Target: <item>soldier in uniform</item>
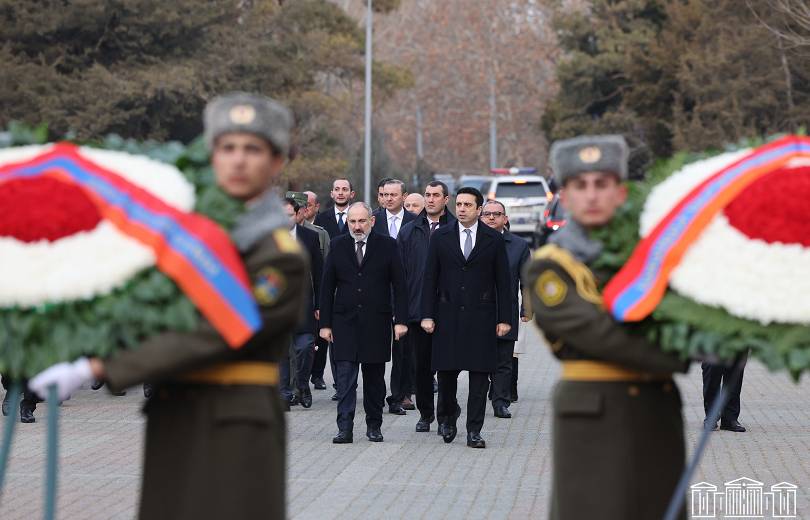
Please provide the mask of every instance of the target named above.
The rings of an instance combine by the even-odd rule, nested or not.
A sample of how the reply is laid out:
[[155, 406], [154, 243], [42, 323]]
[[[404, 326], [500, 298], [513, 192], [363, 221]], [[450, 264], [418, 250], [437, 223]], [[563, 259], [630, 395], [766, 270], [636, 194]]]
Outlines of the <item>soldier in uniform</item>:
[[568, 225], [550, 237], [550, 244], [538, 250], [524, 272], [525, 285], [529, 290], [535, 319], [556, 356], [562, 363], [562, 376], [554, 391], [552, 519], [662, 519], [684, 466], [685, 456], [681, 399], [671, 373], [685, 370], [689, 365], [629, 331], [603, 309], [599, 287], [608, 280], [588, 266], [600, 255], [602, 245], [588, 235], [591, 230], [608, 224], [626, 198], [628, 146], [622, 136], [608, 136], [586, 136], [555, 142], [551, 149], [552, 167], [561, 184], [560, 198], [570, 217]]
[[232, 349], [205, 319], [193, 333], [165, 333], [149, 339], [137, 349], [118, 352], [107, 359], [81, 359], [49, 368], [31, 381], [32, 389], [43, 395], [49, 385], [56, 384], [62, 399], [93, 378], [105, 382], [114, 392], [142, 382], [153, 382], [155, 390], [143, 409], [147, 417], [143, 478], [139, 518], [158, 519], [285, 518], [285, 421], [278, 389], [280, 358], [291, 342], [291, 333], [302, 312], [308, 268], [306, 257], [285, 228], [287, 219], [277, 195], [270, 189], [271, 183], [280, 173], [288, 157], [292, 116], [286, 108], [269, 98], [235, 92], [212, 100], [205, 110], [205, 136], [212, 153], [212, 162], [217, 182], [226, 194], [246, 202], [247, 211], [240, 217], [231, 235], [249, 275], [262, 318], [262, 328], [239, 349]]

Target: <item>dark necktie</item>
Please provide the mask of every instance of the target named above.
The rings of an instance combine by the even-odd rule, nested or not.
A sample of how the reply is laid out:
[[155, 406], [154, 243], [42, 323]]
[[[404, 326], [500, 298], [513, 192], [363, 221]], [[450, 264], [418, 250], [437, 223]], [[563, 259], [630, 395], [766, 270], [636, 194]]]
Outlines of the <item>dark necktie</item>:
[[338, 225], [339, 229], [342, 233], [343, 229], [344, 231], [345, 223], [343, 219], [344, 212], [339, 212], [338, 215]]
[[363, 260], [363, 245], [366, 243], [363, 241], [358, 241], [356, 244], [356, 256], [358, 265], [361, 265]]
[[435, 231], [439, 225], [439, 222], [430, 222], [430, 234], [432, 235]]

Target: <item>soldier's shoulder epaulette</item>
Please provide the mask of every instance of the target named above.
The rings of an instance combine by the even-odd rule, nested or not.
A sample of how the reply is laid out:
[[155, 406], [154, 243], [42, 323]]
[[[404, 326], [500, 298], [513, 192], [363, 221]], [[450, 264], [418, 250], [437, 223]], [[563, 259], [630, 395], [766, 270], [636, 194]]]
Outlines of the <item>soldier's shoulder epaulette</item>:
[[[599, 292], [594, 274], [586, 265], [579, 261], [568, 251], [554, 244], [549, 244], [534, 252], [532, 261], [542, 261], [546, 260], [557, 264], [574, 282], [578, 294], [584, 299], [596, 305], [602, 306], [603, 300]], [[534, 289], [539, 296], [544, 289], [544, 284], [548, 283], [550, 276], [545, 271], [536, 279]]]
[[293, 239], [288, 230], [279, 228], [272, 232], [272, 237], [278, 250], [284, 253], [300, 253], [302, 250], [300, 244], [294, 239]]

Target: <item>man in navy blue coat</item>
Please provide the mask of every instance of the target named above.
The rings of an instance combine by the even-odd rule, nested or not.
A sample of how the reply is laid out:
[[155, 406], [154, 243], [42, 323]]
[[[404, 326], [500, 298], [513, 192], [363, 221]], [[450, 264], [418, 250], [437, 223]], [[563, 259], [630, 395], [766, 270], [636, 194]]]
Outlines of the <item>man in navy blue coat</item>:
[[512, 398], [511, 385], [513, 378], [513, 371], [516, 367], [513, 363], [514, 346], [518, 337], [519, 321], [529, 321], [522, 303], [518, 305], [520, 292], [522, 288], [521, 275], [523, 265], [530, 259], [530, 252], [528, 242], [522, 238], [511, 233], [506, 227], [508, 220], [505, 207], [502, 203], [496, 200], [490, 200], [483, 206], [482, 219], [485, 224], [502, 234], [504, 239], [509, 263], [511, 288], [510, 317], [511, 331], [498, 339], [498, 358], [496, 371], [491, 375], [491, 396], [494, 415], [500, 418], [512, 418], [508, 408]]
[[[462, 369], [469, 372], [469, 394], [467, 406], [467, 446], [475, 448], [485, 448], [485, 442], [479, 434], [483, 425], [489, 376], [496, 368], [497, 356], [497, 338], [505, 336], [511, 328], [509, 267], [505, 244], [501, 234], [480, 222], [479, 218], [483, 203], [483, 196], [477, 189], [464, 187], [456, 193], [456, 216], [459, 224], [438, 229], [431, 238], [425, 271], [422, 298], [422, 329], [433, 335], [432, 358], [433, 368], [438, 371], [439, 392], [443, 410], [456, 410], [457, 376]], [[441, 433], [446, 444], [452, 442], [457, 433], [455, 413], [446, 419]]]
[[402, 262], [395, 239], [371, 231], [374, 219], [367, 204], [359, 202], [349, 207], [347, 225], [350, 233], [332, 239], [321, 286], [320, 323], [320, 336], [332, 343], [332, 357], [335, 363], [338, 402], [337, 409], [337, 423], [339, 431], [333, 443], [349, 443], [353, 441], [353, 421], [355, 412], [358, 372], [362, 366], [364, 389], [363, 403], [366, 416], [367, 436], [373, 442], [383, 442], [381, 430], [383, 405], [385, 401], [385, 364], [391, 358], [392, 326], [395, 340], [407, 333], [407, 300]]
[[432, 347], [431, 337], [421, 327], [421, 299], [424, 274], [430, 239], [434, 232], [441, 227], [456, 225], [456, 218], [445, 208], [450, 196], [447, 187], [442, 181], [432, 181], [427, 184], [424, 193], [426, 203], [425, 207], [415, 220], [403, 226], [397, 239], [403, 261], [408, 294], [408, 314], [409, 332], [406, 340], [410, 343], [410, 349], [416, 361], [415, 379], [416, 391], [416, 405], [420, 413], [420, 418], [416, 425], [416, 432], [430, 432], [430, 425], [437, 417], [440, 425], [445, 422], [445, 414], [439, 397], [439, 410], [434, 407], [433, 372], [431, 365]]
[[[333, 206], [315, 215], [314, 224], [323, 228], [328, 232], [330, 239], [349, 232], [346, 224], [348, 208], [355, 196], [352, 184], [348, 179], [338, 178], [333, 181], [330, 197], [333, 202]], [[311, 377], [317, 389], [325, 389], [324, 375], [329, 344], [321, 340], [314, 359]], [[335, 369], [333, 361], [330, 355], [330, 364], [334, 378]], [[337, 400], [337, 394], [333, 394], [332, 400]]]

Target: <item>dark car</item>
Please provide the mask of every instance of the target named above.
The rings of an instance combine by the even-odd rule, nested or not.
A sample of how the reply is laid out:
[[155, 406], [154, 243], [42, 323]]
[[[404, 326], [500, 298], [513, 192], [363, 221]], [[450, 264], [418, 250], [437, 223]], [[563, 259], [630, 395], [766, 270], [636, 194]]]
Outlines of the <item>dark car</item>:
[[542, 218], [535, 229], [535, 245], [539, 247], [545, 244], [551, 234], [566, 225], [567, 219], [564, 209], [559, 199], [559, 195], [554, 195], [553, 199], [548, 205], [544, 211]]

